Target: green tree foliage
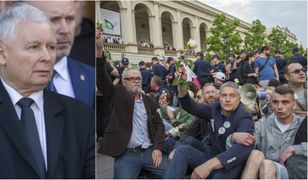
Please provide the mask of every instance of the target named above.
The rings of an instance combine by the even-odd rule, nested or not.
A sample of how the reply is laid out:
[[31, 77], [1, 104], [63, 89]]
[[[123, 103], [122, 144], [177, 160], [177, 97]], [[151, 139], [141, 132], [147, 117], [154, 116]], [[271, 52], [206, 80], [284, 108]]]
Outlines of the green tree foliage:
[[269, 44], [273, 50], [277, 50], [278, 49], [282, 50], [282, 49], [287, 42], [287, 38], [281, 30], [277, 28], [273, 28], [271, 33], [267, 38], [269, 42]]
[[274, 27], [271, 33], [267, 38], [272, 49], [273, 50], [272, 53], [274, 53], [274, 51], [278, 49], [283, 52], [284, 52], [284, 55], [285, 59], [289, 59], [292, 55], [292, 50], [296, 47], [298, 47], [298, 44], [293, 43], [288, 40], [286, 35], [279, 29]]
[[252, 25], [251, 28], [249, 28], [248, 32], [244, 33], [246, 35], [245, 40], [245, 49], [249, 52], [254, 52], [262, 47], [265, 43], [265, 39], [266, 37], [265, 32], [266, 28], [261, 22], [259, 19], [252, 21]]
[[239, 20], [235, 20], [231, 21], [227, 20], [224, 14], [217, 14], [213, 22], [213, 26], [210, 30], [211, 36], [207, 39], [208, 49], [209, 52], [213, 52], [217, 54], [221, 57], [221, 59], [225, 60], [229, 53], [233, 52], [237, 53], [239, 52], [240, 44], [242, 40], [238, 32], [236, 32], [236, 28], [239, 26], [240, 22]]

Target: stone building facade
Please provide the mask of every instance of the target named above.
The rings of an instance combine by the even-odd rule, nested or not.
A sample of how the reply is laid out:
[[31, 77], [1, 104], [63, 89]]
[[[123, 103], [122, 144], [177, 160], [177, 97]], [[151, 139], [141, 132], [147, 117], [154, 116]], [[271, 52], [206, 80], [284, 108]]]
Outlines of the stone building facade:
[[[131, 64], [136, 64], [141, 60], [146, 61], [150, 61], [151, 57], [156, 56], [166, 57], [168, 56], [179, 57], [179, 51], [184, 49], [186, 44], [191, 38], [197, 40], [197, 46], [196, 51], [206, 51], [206, 39], [211, 35], [209, 31], [212, 25], [212, 22], [217, 14], [224, 13], [229, 21], [237, 18], [197, 1], [183, 1], [179, 0], [175, 1], [163, 1], [149, 0], [147, 1], [96, 1], [96, 19], [101, 19], [102, 11], [107, 10], [117, 12], [120, 18], [120, 35], [112, 36], [108, 34], [104, 34], [105, 40], [104, 47], [111, 51], [112, 57], [115, 60], [120, 60], [122, 56], [129, 57]], [[240, 25], [237, 29], [243, 39], [244, 38], [244, 34], [252, 25], [240, 20]]]

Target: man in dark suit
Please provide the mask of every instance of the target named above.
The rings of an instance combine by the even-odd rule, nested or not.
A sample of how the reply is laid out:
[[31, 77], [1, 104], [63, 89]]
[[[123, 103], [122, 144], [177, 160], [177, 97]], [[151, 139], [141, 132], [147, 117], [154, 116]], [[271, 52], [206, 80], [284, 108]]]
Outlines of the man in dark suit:
[[122, 178], [133, 179], [137, 178], [142, 169], [150, 173], [153, 177], [162, 178], [168, 163], [167, 155], [162, 153], [165, 149], [164, 138], [164, 126], [162, 120], [156, 110], [157, 108], [155, 102], [148, 96], [141, 93], [141, 85], [142, 77], [140, 72], [138, 69], [130, 68], [125, 69], [122, 75], [122, 84], [114, 86], [108, 76], [104, 67], [106, 62], [101, 54], [97, 58], [97, 86], [104, 96], [113, 102], [113, 108], [111, 116], [111, 120], [103, 138], [99, 152], [111, 156], [115, 157], [114, 168], [114, 178]]
[[[164, 178], [169, 179], [175, 178], [179, 179], [185, 177], [186, 172], [189, 168], [193, 170], [191, 177], [193, 179], [207, 178], [220, 179], [233, 178], [231, 179], [239, 178], [244, 167], [245, 162], [253, 148], [253, 144], [247, 147], [237, 144], [228, 149], [226, 147], [226, 139], [233, 132], [246, 132], [252, 134], [253, 132], [253, 123], [252, 118], [246, 110], [239, 105], [240, 101], [239, 88], [234, 82], [227, 82], [221, 86], [219, 94], [219, 103], [214, 103], [210, 105], [204, 105], [196, 103], [189, 97], [187, 90], [179, 89], [179, 99], [183, 108], [197, 117], [210, 121], [211, 125], [210, 144], [203, 144], [203, 150], [198, 149], [189, 145], [179, 145], [174, 152], [174, 155], [169, 155], [172, 159], [168, 168], [166, 171]], [[186, 72], [182, 70], [183, 73], [181, 78], [186, 81], [187, 77]]]
[[56, 44], [55, 32], [49, 19], [44, 13], [36, 8], [24, 3], [17, 3], [0, 13], [0, 72], [1, 76], [0, 81], [0, 140], [1, 144], [0, 153], [0, 178], [28, 178], [32, 179], [37, 178], [95, 178], [95, 135], [94, 112], [82, 103], [73, 99], [44, 89], [52, 77], [52, 71], [56, 56], [55, 50]]
[[165, 83], [167, 73], [165, 67], [159, 63], [159, 61], [157, 57], [152, 57], [152, 62], [153, 66], [152, 67], [153, 75], [156, 75], [162, 78], [163, 82]]
[[142, 89], [146, 94], [150, 92], [151, 91], [150, 87], [150, 83], [151, 81], [152, 75], [151, 71], [147, 70], [146, 67], [145, 63], [144, 61], [140, 61], [139, 64], [140, 71], [142, 76]]
[[50, 90], [55, 91], [61, 94], [69, 96], [77, 99], [85, 103], [90, 107], [94, 107], [95, 87], [95, 72], [94, 68], [80, 62], [68, 56], [71, 50], [74, 40], [75, 31], [76, 23], [75, 19], [76, 15], [76, 2], [72, 1], [59, 1], [55, 2], [51, 1], [37, 1], [29, 3], [45, 12], [49, 17], [56, 31], [57, 46], [56, 57], [56, 63], [54, 69], [55, 74], [49, 88]]

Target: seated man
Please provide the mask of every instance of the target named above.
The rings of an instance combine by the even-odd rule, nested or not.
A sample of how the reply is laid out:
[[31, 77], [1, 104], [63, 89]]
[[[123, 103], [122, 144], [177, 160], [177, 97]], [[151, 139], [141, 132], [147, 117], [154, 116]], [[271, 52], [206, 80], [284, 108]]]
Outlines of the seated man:
[[[307, 179], [307, 156], [293, 154], [288, 152], [288, 148], [286, 151], [285, 149], [285, 153], [290, 154], [287, 156], [280, 156], [283, 157], [289, 157], [286, 162], [286, 167], [288, 171], [290, 180], [291, 179]], [[307, 118], [305, 118], [301, 124], [296, 134], [294, 144], [295, 145], [301, 144], [302, 142], [306, 142], [307, 144]]]
[[[165, 178], [184, 178], [189, 167], [193, 172], [190, 178], [239, 178], [244, 167], [244, 162], [248, 157], [254, 146], [247, 147], [237, 144], [226, 150], [226, 138], [234, 132], [245, 132], [253, 134], [253, 124], [252, 119], [248, 112], [243, 107], [239, 106], [240, 100], [239, 90], [236, 84], [231, 82], [227, 82], [221, 86], [219, 96], [219, 103], [214, 103], [210, 105], [202, 105], [194, 102], [187, 94], [187, 90], [179, 89], [179, 97], [183, 109], [196, 116], [203, 119], [210, 120], [212, 129], [211, 134], [211, 145], [204, 145], [203, 152], [189, 145], [181, 145], [177, 147], [175, 151], [169, 166], [165, 174]], [[186, 82], [187, 74], [183, 69], [180, 69], [182, 79]]]
[[[165, 170], [168, 165], [168, 158], [163, 153], [165, 149], [164, 138], [164, 125], [156, 110], [157, 107], [154, 101], [149, 97], [141, 93], [141, 74], [139, 70], [134, 68], [129, 68], [125, 69], [122, 75], [122, 83], [114, 86], [109, 78], [105, 68], [106, 60], [102, 54], [97, 54], [97, 86], [100, 91], [113, 102], [113, 107], [111, 115], [111, 120], [109, 125], [102, 140], [99, 152], [103, 154], [115, 157], [114, 166], [114, 178], [122, 178], [133, 179], [137, 178], [141, 170], [146, 170], [155, 178], [162, 178], [164, 174]], [[101, 44], [97, 38], [97, 47]]]
[[[156, 75], [154, 75], [151, 79], [150, 83], [150, 87], [152, 92], [157, 93], [155, 94], [155, 98], [156, 102], [158, 108], [159, 104], [159, 100], [160, 96], [163, 92], [171, 94], [171, 97], [173, 97], [173, 93], [171, 91], [168, 86], [164, 85], [162, 78]], [[173, 103], [170, 101], [169, 105], [170, 105]]]
[[218, 100], [218, 91], [213, 84], [209, 83], [206, 83], [202, 88], [202, 96], [200, 98], [198, 102], [204, 104], [209, 104], [213, 103]]
[[[256, 149], [250, 155], [241, 178], [248, 179], [252, 178], [254, 179], [258, 178], [267, 179], [277, 179], [288, 178], [288, 173], [286, 167], [282, 165], [292, 154], [303, 155], [307, 156], [307, 143], [305, 142], [298, 145], [292, 145], [298, 128], [303, 120], [302, 118], [293, 114], [293, 107], [295, 104], [294, 95], [293, 97], [294, 91], [286, 86], [278, 86], [271, 95], [271, 106], [274, 112], [271, 116], [260, 120], [255, 123], [255, 135], [253, 136], [248, 133], [235, 133], [231, 136], [231, 142], [234, 142], [249, 146], [256, 140]], [[282, 153], [282, 152], [288, 148], [288, 153]]]
[[225, 74], [221, 72], [217, 72], [214, 76], [214, 85], [218, 91], [220, 89], [221, 85], [225, 82], [226, 78]]
[[305, 68], [304, 70], [303, 66], [299, 63], [291, 63], [285, 68], [284, 75], [285, 78], [288, 82], [288, 86], [293, 90], [297, 97], [296, 99], [297, 105], [294, 109], [295, 109], [294, 113], [300, 116], [307, 116], [307, 88], [305, 84], [307, 80]]

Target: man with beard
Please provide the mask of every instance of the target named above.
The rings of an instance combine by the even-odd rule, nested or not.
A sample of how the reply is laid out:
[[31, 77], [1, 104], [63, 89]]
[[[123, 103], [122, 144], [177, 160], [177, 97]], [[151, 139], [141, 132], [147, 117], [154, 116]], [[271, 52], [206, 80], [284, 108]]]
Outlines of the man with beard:
[[95, 69], [92, 67], [82, 63], [68, 56], [70, 53], [74, 40], [75, 31], [76, 23], [76, 19], [75, 21], [77, 11], [76, 8], [76, 2], [72, 1], [34, 1], [29, 3], [34, 6], [45, 12], [50, 19], [56, 32], [56, 38], [57, 42], [56, 47], [56, 63], [54, 67], [54, 74], [50, 84], [48, 85], [48, 89], [55, 92], [77, 99], [83, 102], [89, 106], [87, 107], [94, 107], [95, 87]]
[[103, 138], [102, 143], [98, 152], [115, 157], [114, 166], [114, 179], [121, 178], [133, 179], [137, 178], [141, 170], [144, 170], [148, 172], [155, 178], [162, 178], [167, 167], [168, 163], [167, 155], [162, 154], [165, 148], [164, 139], [164, 125], [157, 111], [156, 112], [157, 107], [154, 101], [150, 97], [140, 93], [142, 88], [141, 87], [142, 77], [140, 71], [134, 68], [129, 68], [125, 69], [122, 75], [122, 84], [114, 86], [108, 76], [104, 67], [106, 62], [105, 57], [97, 57], [97, 86], [100, 91], [113, 102], [113, 108], [111, 116], [111, 121], [107, 129]]
[[267, 46], [263, 46], [261, 49], [261, 55], [260, 57], [256, 59], [255, 63], [256, 67], [257, 70], [256, 70], [259, 75], [259, 81], [258, 83], [264, 88], [268, 86], [269, 81], [273, 79], [277, 79], [279, 82], [279, 75], [275, 60], [270, 54], [270, 48]]
[[218, 100], [218, 92], [214, 85], [210, 83], [208, 83], [204, 85], [202, 89], [202, 96], [201, 98], [202, 100], [198, 102], [200, 103], [209, 104], [211, 104]]
[[[210, 144], [203, 144], [202, 148], [196, 148], [195, 146], [187, 145], [181, 145], [176, 148], [173, 155], [171, 154], [170, 158], [172, 159], [168, 168], [166, 171], [164, 178], [169, 179], [177, 178], [176, 179], [184, 178], [187, 170], [193, 170], [191, 177], [192, 179], [209, 178], [217, 179], [234, 178], [239, 178], [245, 162], [253, 148], [253, 145], [247, 147], [237, 144], [226, 150], [226, 138], [234, 132], [247, 132], [252, 135], [253, 129], [253, 124], [252, 119], [248, 112], [240, 105], [240, 99], [239, 88], [235, 83], [227, 82], [221, 86], [219, 94], [219, 102], [208, 105], [199, 104], [194, 102], [189, 96], [187, 90], [178, 88], [180, 101], [183, 109], [197, 117], [205, 119], [211, 123]], [[187, 74], [183, 69], [179, 69], [183, 81], [187, 80]]]

